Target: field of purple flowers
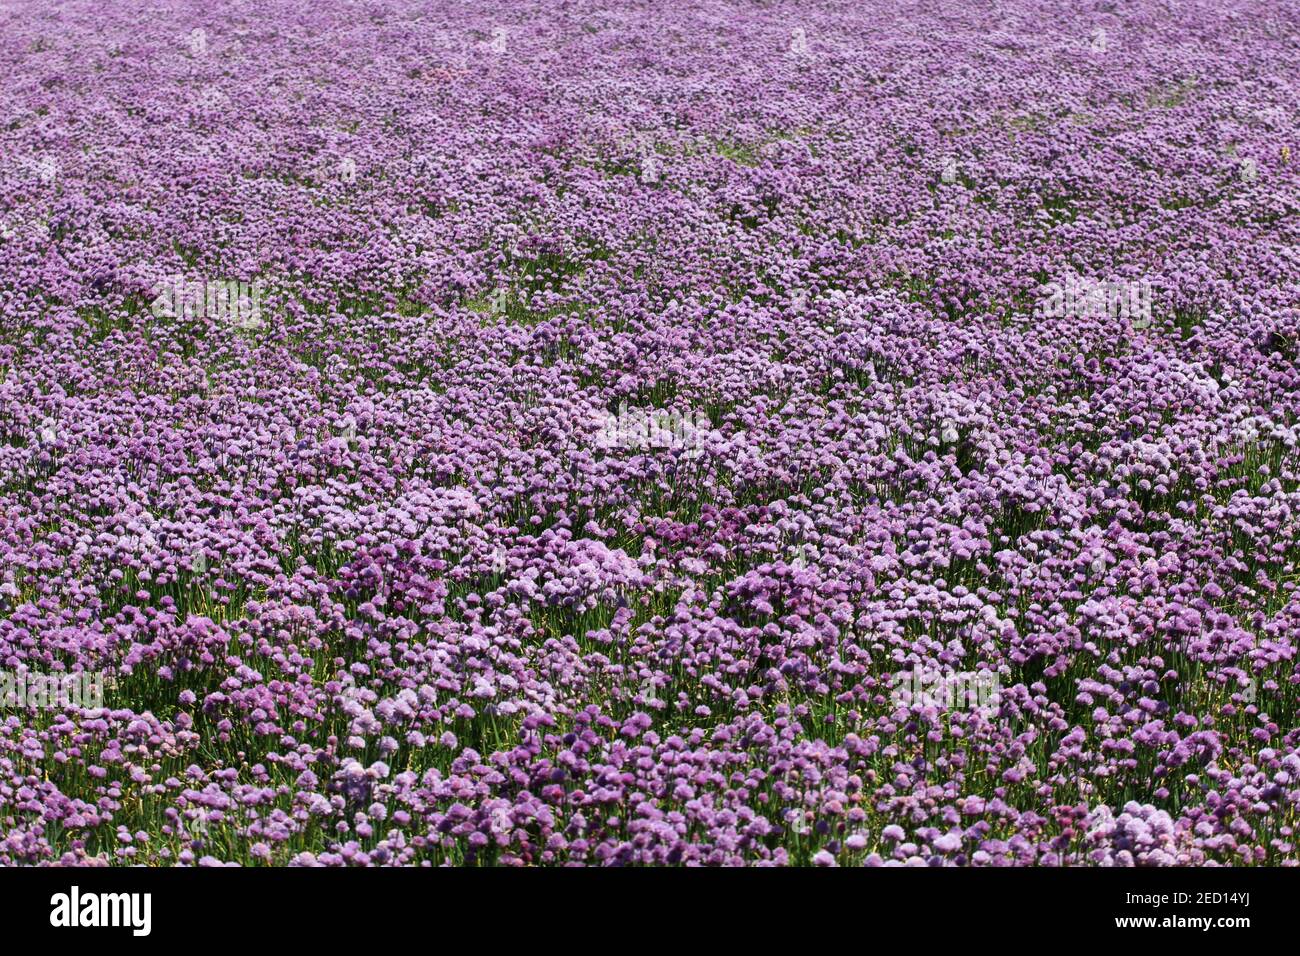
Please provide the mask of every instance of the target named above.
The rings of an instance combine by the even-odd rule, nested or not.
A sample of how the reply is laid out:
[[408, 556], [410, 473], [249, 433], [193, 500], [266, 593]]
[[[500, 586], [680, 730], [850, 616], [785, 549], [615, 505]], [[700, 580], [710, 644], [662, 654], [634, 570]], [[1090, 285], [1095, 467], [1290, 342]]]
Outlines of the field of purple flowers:
[[1300, 277], [1299, 8], [1293, 0], [917, 0], [881, 1], [7, 0], [0, 16], [0, 864], [543, 865], [1294, 865], [1300, 861]]

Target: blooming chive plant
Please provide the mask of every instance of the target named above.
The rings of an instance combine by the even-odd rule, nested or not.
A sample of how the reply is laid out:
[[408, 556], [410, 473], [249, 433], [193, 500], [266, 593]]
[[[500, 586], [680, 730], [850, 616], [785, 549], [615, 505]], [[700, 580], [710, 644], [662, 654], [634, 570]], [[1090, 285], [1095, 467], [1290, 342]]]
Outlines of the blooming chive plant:
[[[1300, 807], [1300, 450], [1300, 283], [1294, 0], [1186, 5], [933, 2], [881, 16], [873, 4], [429, 2], [68, 0], [0, 6], [0, 668], [23, 682], [0, 702], [0, 864], [484, 865], [1295, 865]], [[99, 694], [48, 694], [68, 675], [94, 675]]]

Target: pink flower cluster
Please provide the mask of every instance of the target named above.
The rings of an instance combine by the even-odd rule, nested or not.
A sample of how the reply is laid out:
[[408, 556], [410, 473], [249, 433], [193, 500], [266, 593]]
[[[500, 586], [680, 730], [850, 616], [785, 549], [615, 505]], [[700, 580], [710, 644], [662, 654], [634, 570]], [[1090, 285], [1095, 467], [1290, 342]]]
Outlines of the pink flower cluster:
[[[103, 704], [0, 708], [0, 864], [391, 865], [489, 864], [1024, 865], [1296, 864], [1300, 798], [1300, 287], [1295, 0], [1080, 5], [1053, 0], [874, 4], [550, 2], [65, 0], [0, 8], [0, 671], [17, 679], [106, 674]], [[175, 288], [257, 289], [256, 323], [219, 308], [153, 308]], [[1140, 290], [1135, 309], [1044, 308], [1067, 275], [1103, 289]], [[896, 694], [922, 678], [992, 693]]]

